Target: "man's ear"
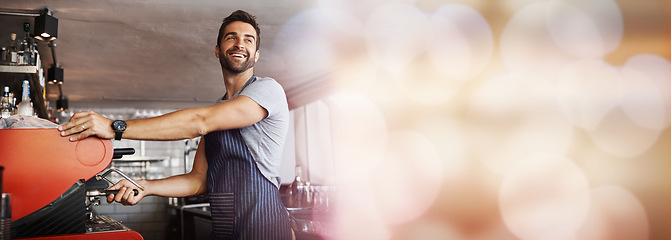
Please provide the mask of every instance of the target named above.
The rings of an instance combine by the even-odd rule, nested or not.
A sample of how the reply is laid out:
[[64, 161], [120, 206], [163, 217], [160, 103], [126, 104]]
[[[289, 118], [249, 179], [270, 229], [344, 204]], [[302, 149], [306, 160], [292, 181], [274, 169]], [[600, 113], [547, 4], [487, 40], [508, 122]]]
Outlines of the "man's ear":
[[215, 55], [218, 59], [219, 57], [219, 50], [220, 52], [219, 47], [218, 45], [216, 46], [215, 47]]
[[257, 50], [255, 53], [255, 62], [257, 62], [259, 58], [260, 52], [260, 50]]

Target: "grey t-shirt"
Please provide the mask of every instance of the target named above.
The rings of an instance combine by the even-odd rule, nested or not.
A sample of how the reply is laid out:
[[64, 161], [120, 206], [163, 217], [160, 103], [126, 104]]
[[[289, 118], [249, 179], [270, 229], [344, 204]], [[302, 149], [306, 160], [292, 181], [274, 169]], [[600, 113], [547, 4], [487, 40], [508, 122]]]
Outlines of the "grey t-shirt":
[[[276, 80], [267, 77], [263, 78], [258, 77], [229, 99], [232, 99], [240, 95], [246, 96], [250, 98], [262, 107], [268, 112], [268, 116], [260, 121], [250, 126], [241, 129], [241, 134], [256, 164], [263, 176], [271, 182], [278, 188], [280, 184], [280, 165], [282, 161], [282, 153], [289, 125], [289, 113], [287, 99], [283, 88]], [[223, 102], [227, 100], [221, 100], [218, 102]]]

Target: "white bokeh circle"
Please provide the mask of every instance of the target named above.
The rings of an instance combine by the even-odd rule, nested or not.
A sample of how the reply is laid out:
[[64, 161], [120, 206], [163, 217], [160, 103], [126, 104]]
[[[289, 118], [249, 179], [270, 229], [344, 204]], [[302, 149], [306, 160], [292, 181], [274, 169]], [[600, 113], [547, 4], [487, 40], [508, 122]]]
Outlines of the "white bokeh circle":
[[367, 179], [355, 182], [343, 183], [337, 185], [337, 201], [335, 201], [333, 214], [332, 237], [335, 239], [351, 239], [355, 240], [380, 239], [388, 239], [391, 234], [388, 226], [386, 226], [385, 221], [377, 207], [373, 193], [373, 187]]
[[546, 11], [547, 15], [548, 29], [554, 41], [562, 50], [575, 56], [587, 58], [594, 58], [603, 57], [606, 52], [604, 44], [604, 40], [595, 24], [588, 15], [584, 13], [579, 9], [563, 1], [557, 0], [553, 0], [546, 3]]
[[565, 65], [582, 58], [600, 58], [613, 51], [619, 46], [623, 33], [623, 26], [622, 15], [617, 4], [611, 0], [578, 1], [570, 0], [552, 0], [548, 1], [505, 1], [506, 5], [525, 6], [518, 10], [506, 25], [502, 34], [500, 43], [502, 59], [507, 69], [513, 73], [533, 76], [551, 81]]
[[365, 31], [367, 47], [374, 61], [378, 66], [392, 74], [398, 74], [409, 63], [415, 60], [417, 56], [424, 53], [430, 43], [430, 23], [428, 17], [413, 5], [401, 3], [388, 3], [379, 6], [371, 13], [366, 23], [366, 27]]
[[[619, 48], [623, 37], [624, 29], [624, 18], [618, 2], [614, 0], [591, 0], [587, 1], [581, 0], [560, 0], [578, 9], [589, 18], [596, 27], [600, 36], [601, 43], [594, 42], [594, 47], [603, 46], [604, 55], [612, 52]], [[578, 32], [574, 34], [581, 34]]]
[[[650, 54], [639, 54], [628, 59], [622, 68], [636, 70], [647, 77], [651, 81], [655, 83], [656, 88], [659, 92], [663, 101], [664, 123], [661, 127], [664, 128], [671, 126], [671, 80], [671, 62], [668, 60], [658, 55]], [[630, 107], [625, 107], [626, 113], [633, 119], [637, 118], [638, 113], [631, 111]]]
[[448, 9], [442, 6], [431, 18], [434, 36], [431, 50], [427, 52], [432, 64], [443, 73], [452, 78], [456, 78], [461, 81], [466, 80], [471, 71], [470, 68], [475, 59], [471, 56], [471, 47], [468, 39], [454, 22], [450, 18]]
[[667, 108], [665, 96], [662, 89], [644, 74], [633, 68], [625, 67], [620, 70], [622, 76], [623, 94], [621, 101], [621, 106], [625, 112], [633, 122], [643, 127], [659, 130], [664, 129], [667, 125]]
[[399, 225], [415, 219], [424, 213], [434, 202], [441, 188], [443, 180], [442, 162], [439, 160], [436, 148], [433, 143], [423, 136], [417, 133], [408, 131], [397, 131], [389, 133], [387, 153], [384, 158], [370, 175], [373, 195], [382, 217], [388, 225]]
[[589, 137], [599, 149], [613, 156], [627, 159], [636, 157], [644, 153], [654, 146], [661, 136], [662, 130], [652, 129], [640, 126], [634, 122], [622, 111], [618, 110], [607, 115], [601, 122], [597, 128], [587, 132]]
[[591, 206], [588, 218], [577, 235], [577, 239], [584, 240], [596, 240], [600, 239], [617, 240], [642, 239], [649, 239], [650, 235], [650, 225], [646, 211], [642, 203], [636, 196], [626, 189], [619, 186], [604, 186], [595, 188], [591, 192]]
[[558, 156], [538, 156], [522, 161], [510, 171], [501, 184], [499, 196], [499, 204], [504, 222], [508, 228], [518, 237], [522, 239], [545, 239], [550, 240], [571, 239], [586, 218], [589, 206], [590, 196], [589, 186], [586, 178], [582, 171], [571, 160]]
[[345, 182], [358, 181], [366, 178], [377, 165], [382, 158], [386, 149], [387, 135], [387, 128], [385, 118], [376, 105], [363, 94], [351, 92], [338, 92], [324, 99], [324, 103], [329, 107], [332, 133], [333, 149], [336, 181], [341, 182]]
[[562, 109], [569, 121], [578, 126], [586, 130], [592, 130], [596, 129], [607, 114], [619, 106], [623, 93], [621, 72], [618, 69], [601, 60], [593, 60], [587, 59], [574, 62], [567, 66], [559, 75], [557, 81], [557, 95], [558, 101]]
[[458, 4], [447, 4], [438, 8], [431, 17], [433, 35], [434, 43], [430, 49], [429, 54], [435, 66], [450, 77], [458, 79], [468, 79], [480, 73], [490, 61], [492, 55], [494, 44], [492, 31], [487, 21], [482, 14], [468, 5]]
[[339, 63], [346, 61], [351, 54], [359, 54], [365, 51], [365, 41], [360, 35], [364, 28], [361, 22], [346, 13], [326, 8], [313, 8], [297, 14], [287, 21], [278, 31], [273, 43], [273, 52], [283, 59], [284, 67], [282, 71], [289, 76], [296, 78], [313, 78], [332, 73], [338, 70]]
[[570, 0], [551, 0], [546, 3], [546, 11], [547, 15], [548, 29], [555, 43], [564, 51], [578, 57], [587, 58], [600, 58], [613, 51], [619, 46], [623, 32], [623, 21], [618, 5], [614, 1], [609, 0], [576, 1]]
[[529, 4], [515, 13], [508, 22], [502, 32], [500, 42], [500, 47], [501, 57], [506, 68], [512, 74], [530, 76], [540, 80], [552, 82], [563, 67], [579, 58], [562, 50], [555, 42], [549, 31], [547, 26], [546, 1], [540, 1]]

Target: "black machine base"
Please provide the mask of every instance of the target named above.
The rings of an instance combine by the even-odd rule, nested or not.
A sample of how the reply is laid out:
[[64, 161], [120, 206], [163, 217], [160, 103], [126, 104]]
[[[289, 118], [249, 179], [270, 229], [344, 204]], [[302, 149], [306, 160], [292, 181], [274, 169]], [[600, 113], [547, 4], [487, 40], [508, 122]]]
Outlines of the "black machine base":
[[57, 199], [45, 207], [11, 223], [11, 237], [16, 238], [78, 233], [86, 233], [86, 220], [87, 220], [85, 203], [86, 195], [86, 189], [83, 181], [78, 181]]

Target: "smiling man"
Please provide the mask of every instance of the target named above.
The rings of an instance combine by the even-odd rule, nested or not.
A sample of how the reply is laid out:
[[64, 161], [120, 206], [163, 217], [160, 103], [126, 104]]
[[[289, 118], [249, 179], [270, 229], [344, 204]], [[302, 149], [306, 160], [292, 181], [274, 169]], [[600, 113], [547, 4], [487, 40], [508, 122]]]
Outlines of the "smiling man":
[[94, 112], [75, 113], [69, 122], [59, 127], [62, 136], [67, 136], [73, 141], [92, 136], [108, 139], [165, 140], [187, 139], [202, 136], [195, 156], [192, 172], [158, 180], [136, 180], [145, 189], [134, 195], [132, 190], [138, 188], [123, 179], [109, 189], [120, 190], [117, 194], [108, 196], [108, 202], [116, 201], [126, 205], [135, 205], [145, 196], [151, 195], [181, 197], [203, 194], [209, 194], [212, 216], [212, 239], [292, 239], [288, 213], [281, 202], [278, 189], [280, 184], [279, 171], [283, 147], [288, 130], [289, 116], [288, 107], [284, 90], [274, 79], [255, 77], [253, 67], [259, 58], [260, 30], [253, 15], [239, 10], [225, 18], [220, 28], [214, 53], [220, 63], [226, 91], [217, 104], [202, 108], [186, 109], [153, 118], [124, 121], [107, 119]]

